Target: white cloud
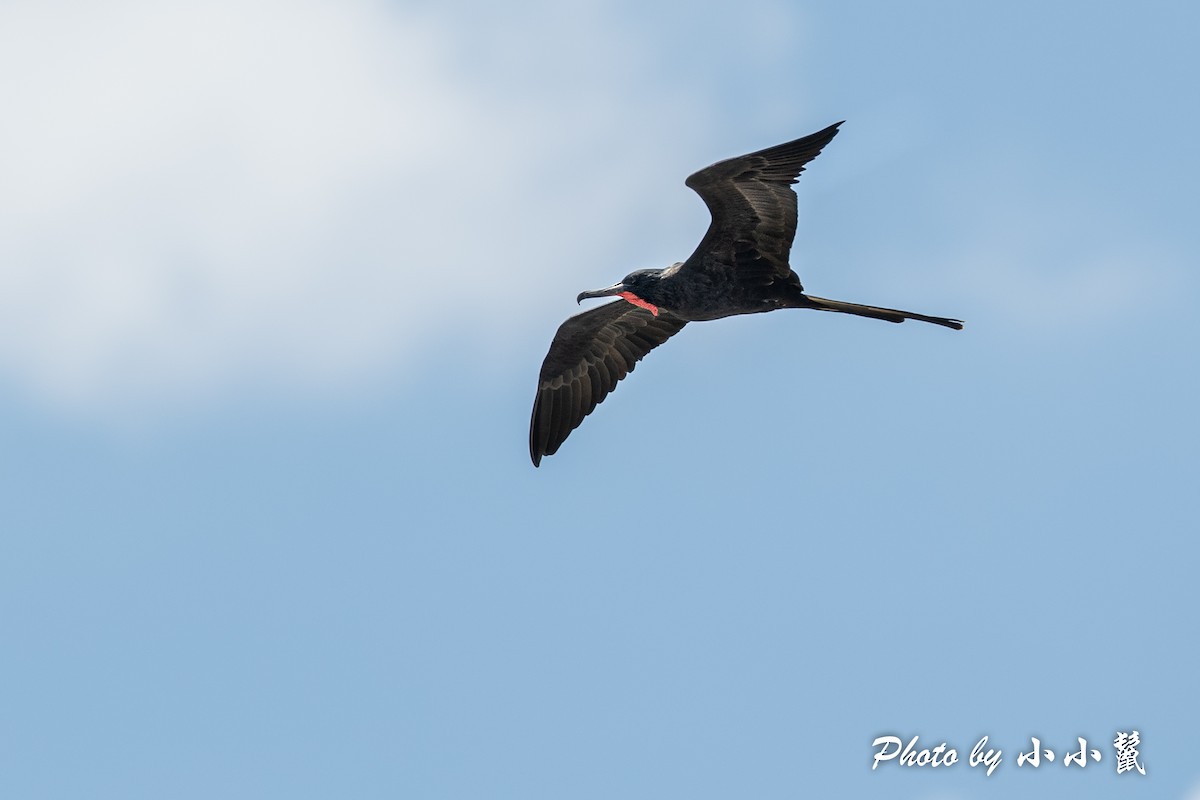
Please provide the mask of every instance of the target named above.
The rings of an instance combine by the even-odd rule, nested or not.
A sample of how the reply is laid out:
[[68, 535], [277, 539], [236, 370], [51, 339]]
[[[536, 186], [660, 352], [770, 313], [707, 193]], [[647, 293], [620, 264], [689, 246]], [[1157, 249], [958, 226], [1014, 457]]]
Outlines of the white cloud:
[[[414, 345], [452, 335], [457, 326], [482, 328], [514, 303], [519, 288], [509, 285], [560, 270], [590, 229], [621, 214], [627, 176], [643, 165], [627, 158], [649, 112], [686, 121], [687, 98], [659, 96], [637, 77], [640, 53], [596, 11], [556, 17], [554, 7], [507, 12], [465, 36], [450, 19], [401, 11], [370, 0], [224, 0], [188, 5], [123, 0], [104, 4], [8, 2], [0, 10], [0, 104], [6, 118], [0, 136], [0, 378], [41, 401], [78, 412], [138, 413], [224, 393], [248, 380], [319, 387], [393, 370]], [[573, 176], [563, 167], [584, 152], [596, 167], [592, 176]]]

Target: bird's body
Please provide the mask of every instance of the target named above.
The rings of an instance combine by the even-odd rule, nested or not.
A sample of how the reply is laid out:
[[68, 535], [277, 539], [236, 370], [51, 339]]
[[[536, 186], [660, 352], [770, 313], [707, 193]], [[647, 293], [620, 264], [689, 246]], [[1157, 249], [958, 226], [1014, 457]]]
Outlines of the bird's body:
[[836, 134], [839, 124], [794, 141], [712, 165], [690, 176], [686, 184], [702, 196], [713, 217], [705, 237], [688, 260], [663, 269], [638, 270], [610, 288], [580, 293], [579, 298], [617, 296], [623, 299], [572, 317], [561, 325], [543, 362], [531, 420], [530, 453], [536, 467], [544, 455], [550, 455], [645, 354], [691, 322], [795, 307], [848, 313], [894, 322], [914, 319], [961, 330], [958, 320], [819, 298], [805, 294], [799, 278], [789, 264], [790, 249], [796, 230], [796, 196], [791, 187], [807, 162], [811, 161]]

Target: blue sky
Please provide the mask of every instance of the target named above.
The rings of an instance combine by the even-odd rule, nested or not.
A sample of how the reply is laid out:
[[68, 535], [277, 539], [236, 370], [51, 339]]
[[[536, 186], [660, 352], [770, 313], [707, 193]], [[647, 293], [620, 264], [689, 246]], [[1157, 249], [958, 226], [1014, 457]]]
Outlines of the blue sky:
[[[923, 800], [1070, 796], [1196, 798], [1200, 786], [1192, 742], [1196, 687], [1197, 279], [1196, 9], [1187, 3], [830, 4], [440, 3], [218, 1], [191, 9], [119, 0], [107, 4], [6, 2], [0, 22], [0, 280], [0, 795], [25, 798], [395, 797], [418, 798], [884, 797]], [[800, 219], [793, 264], [813, 294], [964, 318], [967, 330], [788, 312], [694, 326], [656, 351], [538, 471], [528, 463], [527, 424], [539, 363], [578, 291], [687, 257], [704, 230], [707, 212], [682, 180], [704, 164], [810, 133], [843, 118], [847, 124], [798, 184]], [[872, 739], [885, 733], [958, 748], [960, 764], [944, 769], [871, 768]], [[1083, 769], [1015, 766], [1034, 735], [1061, 757], [1083, 735], [1104, 759]], [[1113, 734], [1138, 728], [1148, 776], [1114, 774]], [[990, 778], [965, 763], [983, 734], [1004, 759]]]

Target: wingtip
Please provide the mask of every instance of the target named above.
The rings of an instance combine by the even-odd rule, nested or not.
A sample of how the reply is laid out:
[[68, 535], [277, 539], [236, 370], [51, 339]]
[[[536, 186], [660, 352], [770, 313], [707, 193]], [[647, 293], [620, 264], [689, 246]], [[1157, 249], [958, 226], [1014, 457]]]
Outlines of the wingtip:
[[532, 463], [535, 468], [539, 467], [542, 458], [544, 454], [538, 446], [537, 442], [539, 437], [539, 432], [536, 424], [538, 404], [535, 400], [534, 413], [534, 420], [531, 424], [529, 444], [529, 452]]

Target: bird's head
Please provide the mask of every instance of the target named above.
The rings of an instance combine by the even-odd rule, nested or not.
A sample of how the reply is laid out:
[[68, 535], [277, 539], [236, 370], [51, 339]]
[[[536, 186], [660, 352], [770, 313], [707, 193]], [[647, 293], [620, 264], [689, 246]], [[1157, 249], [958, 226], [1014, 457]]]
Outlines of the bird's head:
[[657, 317], [660, 309], [656, 303], [660, 278], [663, 270], [651, 269], [633, 271], [620, 282], [604, 289], [585, 291], [578, 295], [577, 303], [585, 299], [612, 296], [618, 296], [633, 304], [649, 311]]

